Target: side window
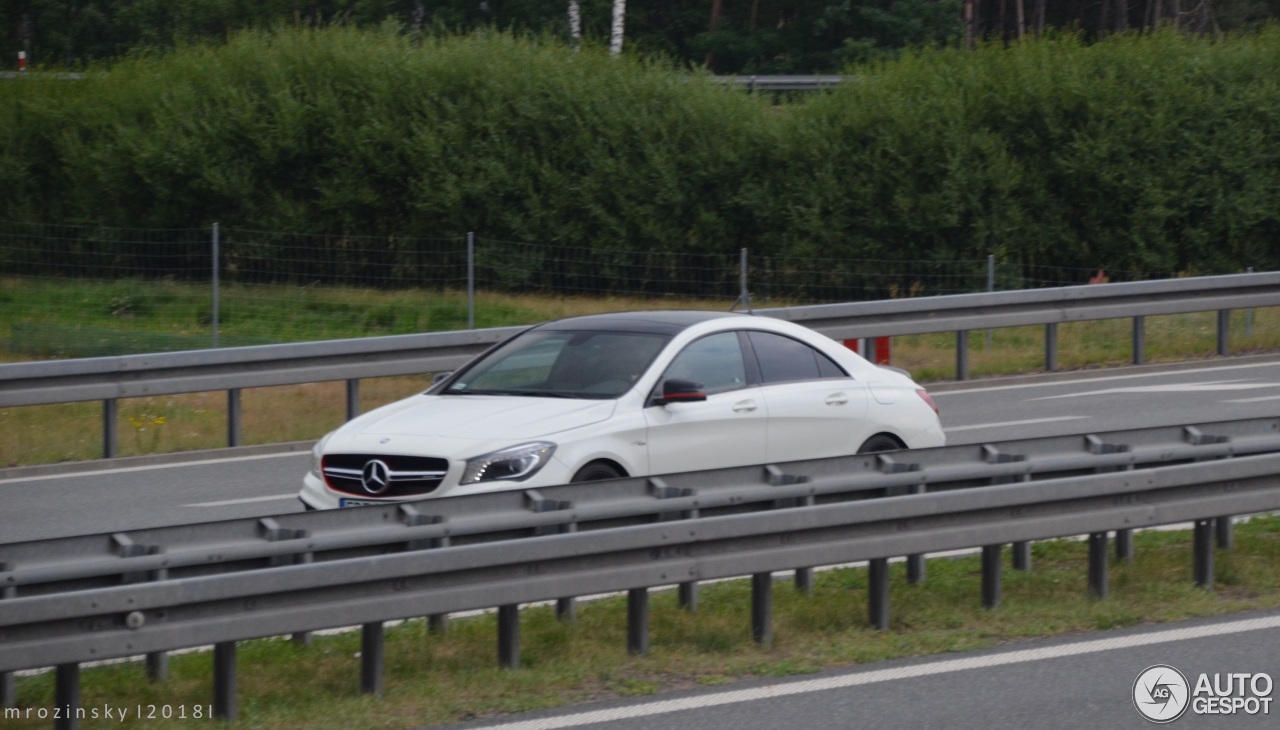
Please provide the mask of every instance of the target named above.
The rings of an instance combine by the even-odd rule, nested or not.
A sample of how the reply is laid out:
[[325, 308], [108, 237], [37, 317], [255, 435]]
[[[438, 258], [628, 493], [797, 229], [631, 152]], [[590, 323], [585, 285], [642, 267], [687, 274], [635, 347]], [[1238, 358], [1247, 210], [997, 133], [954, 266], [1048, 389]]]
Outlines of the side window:
[[674, 378], [688, 380], [702, 384], [709, 394], [729, 391], [743, 387], [746, 382], [745, 365], [737, 333], [727, 332], [708, 336], [691, 343], [675, 357], [663, 377], [664, 380]]
[[764, 384], [808, 380], [848, 377], [846, 373], [830, 358], [806, 344], [784, 336], [765, 332], [751, 331], [749, 337], [761, 369], [761, 376]]

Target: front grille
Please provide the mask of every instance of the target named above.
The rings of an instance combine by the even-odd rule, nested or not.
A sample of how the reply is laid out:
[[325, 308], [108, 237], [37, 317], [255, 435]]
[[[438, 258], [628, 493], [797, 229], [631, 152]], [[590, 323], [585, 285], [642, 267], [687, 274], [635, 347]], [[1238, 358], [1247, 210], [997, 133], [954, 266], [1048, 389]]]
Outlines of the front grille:
[[328, 454], [322, 458], [322, 473], [327, 484], [332, 490], [360, 497], [380, 497], [385, 498], [419, 496], [429, 494], [437, 489], [448, 469], [448, 461], [442, 458], [394, 455], [362, 454]]

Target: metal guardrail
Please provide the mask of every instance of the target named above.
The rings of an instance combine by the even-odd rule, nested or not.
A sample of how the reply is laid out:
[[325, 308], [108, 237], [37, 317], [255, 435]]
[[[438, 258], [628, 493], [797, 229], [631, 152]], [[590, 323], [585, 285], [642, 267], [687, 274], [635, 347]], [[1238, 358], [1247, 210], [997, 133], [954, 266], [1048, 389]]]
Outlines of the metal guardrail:
[[[228, 391], [228, 446], [240, 445], [239, 390], [247, 388], [346, 380], [348, 418], [358, 415], [358, 383], [364, 378], [453, 370], [481, 351], [524, 329], [504, 328], [57, 361], [0, 364], [0, 408], [96, 400], [103, 401], [103, 454], [109, 458], [117, 454], [116, 432], [117, 399], [214, 390]], [[1186, 279], [1164, 280], [757, 310], [756, 314], [794, 321], [841, 340], [956, 331], [956, 379], [969, 378], [968, 334], [970, 330], [1023, 325], [1045, 325], [1045, 369], [1057, 370], [1057, 326], [1062, 323], [1115, 318], [1133, 319], [1133, 362], [1144, 362], [1144, 317], [1206, 311], [1218, 311], [1218, 354], [1229, 354], [1229, 310], [1280, 305], [1280, 271]]]
[[278, 516], [0, 545], [0, 672], [57, 665], [57, 706], [78, 707], [80, 662], [145, 654], [155, 675], [163, 674], [163, 651], [214, 644], [214, 709], [220, 717], [235, 717], [235, 641], [349, 625], [363, 626], [362, 689], [377, 694], [382, 688], [383, 621], [428, 615], [439, 625], [449, 612], [499, 607], [498, 658], [505, 667], [519, 664], [519, 604], [556, 599], [562, 615], [571, 616], [573, 595], [628, 591], [628, 649], [643, 654], [648, 648], [648, 590], [678, 584], [682, 605], [696, 607], [698, 581], [752, 575], [752, 632], [757, 642], [770, 642], [772, 573], [794, 569], [799, 587], [811, 586], [812, 567], [869, 560], [868, 618], [874, 626], [888, 628], [888, 558], [906, 554], [911, 581], [925, 579], [924, 552], [976, 547], [983, 548], [982, 600], [987, 607], [999, 604], [1002, 546], [1013, 542], [1015, 568], [1030, 569], [1029, 540], [1090, 534], [1089, 587], [1098, 597], [1107, 595], [1108, 531], [1116, 531], [1117, 554], [1130, 557], [1132, 529], [1195, 520], [1194, 578], [1210, 586], [1215, 528], [1221, 545], [1230, 544], [1230, 516], [1280, 509], [1280, 419], [1252, 419], [866, 455], [430, 500], [408, 504]]

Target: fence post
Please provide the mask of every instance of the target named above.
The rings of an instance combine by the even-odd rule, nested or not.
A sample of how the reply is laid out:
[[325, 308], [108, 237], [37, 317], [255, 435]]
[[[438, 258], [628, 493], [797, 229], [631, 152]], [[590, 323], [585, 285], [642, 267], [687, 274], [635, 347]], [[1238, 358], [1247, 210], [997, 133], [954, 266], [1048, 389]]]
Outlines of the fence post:
[[968, 379], [969, 375], [969, 344], [968, 331], [962, 331], [956, 332], [956, 380], [964, 381]]
[[212, 347], [216, 349], [219, 345], [220, 301], [220, 273], [219, 269], [220, 249], [220, 232], [219, 225], [216, 221], [212, 227], [211, 249], [212, 253], [212, 273], [211, 277], [212, 285], [212, 312], [211, 316], [212, 330]]
[[468, 317], [468, 329], [475, 329], [475, 239], [474, 232], [468, 232], [466, 236], [467, 254], [467, 295]]

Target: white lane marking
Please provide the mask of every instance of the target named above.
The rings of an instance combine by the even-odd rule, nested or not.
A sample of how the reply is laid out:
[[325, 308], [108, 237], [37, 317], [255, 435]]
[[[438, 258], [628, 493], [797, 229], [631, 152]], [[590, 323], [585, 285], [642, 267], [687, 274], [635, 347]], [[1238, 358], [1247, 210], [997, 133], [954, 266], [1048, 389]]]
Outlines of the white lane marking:
[[840, 676], [791, 682], [678, 699], [655, 701], [639, 705], [572, 714], [564, 716], [481, 726], [486, 730], [553, 730], [590, 724], [624, 720], [732, 704], [839, 689], [863, 685], [1067, 657], [1165, 643], [1262, 630], [1280, 628], [1280, 615], [1200, 627], [1177, 629], [1026, 650], [1015, 650], [996, 654], [939, 661], [890, 669], [864, 671]]
[[1273, 396], [1266, 396], [1251, 398], [1226, 400], [1225, 403], [1250, 403], [1280, 400], [1280, 395]]
[[297, 499], [299, 495], [295, 492], [290, 494], [265, 496], [209, 502], [186, 504], [182, 507], [218, 507], [232, 505], [262, 502], [289, 499]]
[[1123, 387], [1056, 395], [1028, 399], [1032, 401], [1082, 397], [1100, 395], [1152, 393], [1189, 393], [1234, 391], [1280, 387], [1280, 383], [1258, 383], [1229, 382], [1225, 383], [1194, 383]]
[[935, 392], [930, 391], [930, 395], [935, 398], [948, 396], [1022, 389], [1055, 387], [1088, 383], [1097, 383], [1172, 376], [1193, 375], [1203, 373], [1211, 373], [1256, 368], [1277, 367], [1277, 362], [1268, 362], [1215, 367], [1198, 368], [1151, 373], [1144, 373], [1084, 378], [1046, 382], [1011, 384], [977, 388], [968, 388]]
[[1085, 419], [1092, 418], [1089, 416], [1063, 416], [1059, 417], [1051, 417], [1023, 420], [949, 427], [943, 429], [948, 433], [963, 431], [998, 428], [1074, 420]]
[[0, 484], [8, 484], [32, 481], [41, 481], [55, 479], [66, 479], [97, 476], [193, 466], [212, 465], [284, 457], [310, 457], [309, 451], [287, 452], [179, 462], [87, 471], [81, 471], [25, 477], [18, 477], [7, 479], [0, 479]]

